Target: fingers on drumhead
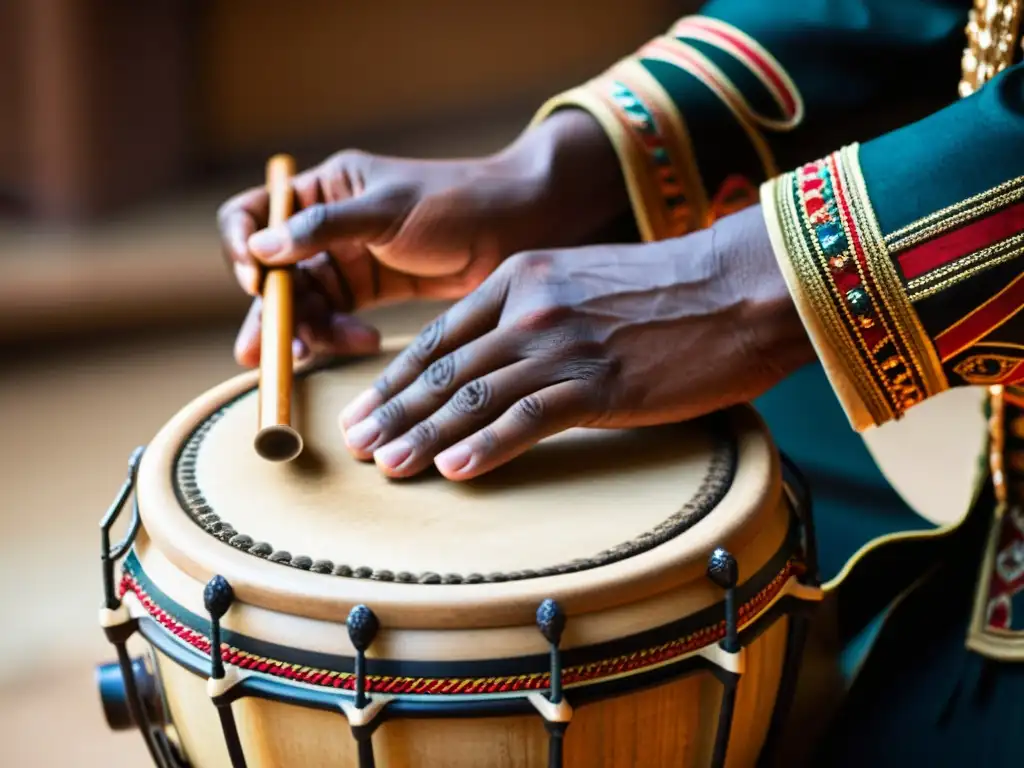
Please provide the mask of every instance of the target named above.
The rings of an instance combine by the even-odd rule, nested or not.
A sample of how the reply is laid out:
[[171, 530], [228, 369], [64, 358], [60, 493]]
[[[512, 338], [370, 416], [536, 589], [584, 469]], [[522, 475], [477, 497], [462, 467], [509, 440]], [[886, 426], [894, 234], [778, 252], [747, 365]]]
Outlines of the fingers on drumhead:
[[354, 409], [374, 403], [366, 417], [346, 429], [346, 439], [352, 452], [359, 458], [368, 458], [381, 446], [398, 437], [438, 411], [477, 379], [518, 361], [517, 349], [510, 337], [494, 331], [434, 360], [408, 387], [384, 403], [376, 389], [365, 402], [355, 401]]
[[363, 392], [342, 411], [341, 419], [342, 429], [348, 429], [369, 416], [370, 412], [406, 389], [437, 360], [466, 345], [494, 329], [500, 316], [501, 301], [494, 291], [483, 290], [483, 285], [423, 328], [414, 341], [389, 364], [375, 382], [371, 391]]
[[440, 473], [448, 479], [459, 481], [468, 480], [493, 470], [519, 456], [544, 439], [553, 435], [581, 424], [586, 417], [587, 390], [585, 382], [570, 381], [557, 384], [526, 396], [518, 400], [492, 423], [441, 452], [434, 459], [434, 463]]
[[[556, 430], [580, 417], [579, 408], [570, 414], [554, 388], [555, 400], [550, 404], [545, 401], [551, 396], [544, 387], [549, 377], [543, 364], [535, 360], [524, 360], [479, 378], [473, 379], [458, 389], [443, 407], [395, 439], [382, 444], [374, 453], [375, 462], [385, 474], [394, 477], [412, 476], [425, 469], [442, 453], [460, 441], [466, 440], [477, 460], [484, 459], [491, 463], [504, 452], [517, 446], [507, 446], [509, 438], [517, 435], [510, 431], [504, 412], [522, 429], [544, 430], [548, 422], [547, 409], [554, 408], [553, 415]], [[463, 467], [456, 466], [452, 471], [456, 475]], [[449, 463], [458, 464], [453, 458]]]

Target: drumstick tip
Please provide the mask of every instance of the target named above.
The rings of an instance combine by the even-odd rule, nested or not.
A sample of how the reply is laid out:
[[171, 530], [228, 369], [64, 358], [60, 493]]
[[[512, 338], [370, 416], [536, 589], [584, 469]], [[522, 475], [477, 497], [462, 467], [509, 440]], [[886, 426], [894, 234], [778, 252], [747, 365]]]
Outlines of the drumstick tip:
[[274, 462], [286, 462], [297, 458], [303, 450], [303, 441], [301, 435], [293, 428], [287, 425], [278, 424], [265, 427], [258, 431], [254, 440], [254, 447], [258, 455], [266, 460]]

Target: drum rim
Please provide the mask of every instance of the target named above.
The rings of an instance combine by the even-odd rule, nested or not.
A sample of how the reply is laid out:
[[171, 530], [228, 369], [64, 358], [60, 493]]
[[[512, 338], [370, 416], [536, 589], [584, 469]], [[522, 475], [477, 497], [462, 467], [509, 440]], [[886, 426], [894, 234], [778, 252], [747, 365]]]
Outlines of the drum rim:
[[[711, 444], [711, 457], [703, 478], [693, 496], [674, 512], [652, 528], [596, 554], [530, 570], [469, 574], [449, 572], [444, 575], [432, 572], [414, 573], [383, 568], [374, 569], [356, 567], [330, 559], [313, 557], [278, 549], [268, 542], [255, 543], [253, 537], [235, 529], [230, 520], [224, 520], [196, 481], [195, 472], [204, 438], [230, 407], [241, 398], [252, 396], [254, 389], [246, 389], [216, 408], [199, 423], [183, 444], [175, 459], [171, 481], [182, 511], [210, 536], [252, 556], [283, 567], [297, 568], [329, 578], [346, 578], [415, 584], [427, 589], [442, 584], [496, 583], [540, 578], [557, 574], [590, 570], [633, 557], [683, 534], [716, 509], [733, 482], [738, 465], [738, 444], [727, 416], [720, 413], [709, 414], [694, 421], [707, 435]], [[306, 375], [332, 370], [339, 366], [327, 366], [307, 371]]]
[[[782, 491], [778, 454], [761, 417], [749, 406], [737, 406], [721, 413], [736, 443], [736, 463], [731, 482], [712, 509], [684, 533], [643, 552], [599, 567], [520, 580], [471, 584], [423, 584], [346, 578], [331, 578], [299, 568], [279, 567], [238, 549], [207, 533], [183, 510], [173, 480], [175, 464], [188, 439], [211, 414], [258, 383], [258, 371], [248, 371], [219, 384], [186, 404], [160, 429], [145, 452], [139, 470], [137, 490], [142, 523], [156, 548], [175, 566], [201, 583], [218, 574], [230, 580], [240, 601], [288, 614], [334, 621], [362, 602], [388, 614], [391, 626], [428, 628], [443, 627], [453, 611], [473, 606], [472, 626], [502, 626], [533, 612], [544, 597], [556, 597], [568, 610], [589, 612], [628, 603], [700, 578], [708, 552], [724, 544], [736, 551], [757, 532], [746, 524], [760, 512], [780, 503]], [[383, 351], [393, 350], [398, 342], [385, 343]]]

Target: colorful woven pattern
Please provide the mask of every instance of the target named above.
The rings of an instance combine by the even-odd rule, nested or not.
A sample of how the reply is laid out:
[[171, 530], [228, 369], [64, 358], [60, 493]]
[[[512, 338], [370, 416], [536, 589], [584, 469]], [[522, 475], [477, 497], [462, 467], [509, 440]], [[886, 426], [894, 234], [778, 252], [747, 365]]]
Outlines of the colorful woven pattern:
[[[657, 665], [677, 659], [721, 640], [725, 634], [725, 625], [722, 621], [656, 647], [589, 664], [567, 667], [562, 675], [565, 686], [596, 683], [624, 674], [638, 673]], [[546, 672], [533, 674], [480, 678], [440, 678], [368, 676], [367, 685], [371, 692], [392, 694], [425, 695], [496, 694], [544, 690], [549, 687], [549, 676]], [[355, 678], [351, 671], [318, 669], [259, 656], [225, 644], [221, 651], [224, 663], [283, 679], [323, 687], [354, 690]], [[150, 617], [175, 637], [206, 656], [210, 653], [210, 641], [204, 634], [182, 623], [154, 601], [137, 579], [125, 572], [120, 583], [120, 594], [134, 593]], [[803, 573], [804, 565], [793, 558], [768, 584], [740, 607], [740, 625], [744, 626], [754, 620], [780, 592], [788, 580]]]
[[884, 242], [868, 198], [857, 157], [858, 145], [853, 145], [774, 180], [772, 201], [785, 244], [785, 253], [776, 255], [789, 261], [800, 291], [826, 332], [828, 342], [843, 361], [847, 374], [877, 424], [900, 417], [906, 410], [948, 386], [931, 345], [903, 289], [902, 282]]

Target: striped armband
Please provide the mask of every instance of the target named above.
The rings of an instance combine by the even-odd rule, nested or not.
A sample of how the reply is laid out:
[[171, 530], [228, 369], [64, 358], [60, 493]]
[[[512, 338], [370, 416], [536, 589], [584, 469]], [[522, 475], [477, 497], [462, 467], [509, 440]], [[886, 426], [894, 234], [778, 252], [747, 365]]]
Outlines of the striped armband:
[[[547, 101], [534, 118], [535, 124], [559, 108], [574, 107], [586, 110], [600, 123], [614, 146], [623, 171], [641, 237], [647, 242], [679, 236], [707, 226], [722, 216], [758, 202], [757, 182], [778, 173], [764, 131], [790, 131], [802, 122], [804, 110], [799, 92], [779, 62], [753, 39], [731, 25], [707, 17], [693, 16], [680, 20], [667, 35], [656, 38], [591, 81]], [[761, 100], [771, 99], [781, 117], [773, 117], [755, 109], [752, 98], [737, 86], [726, 70], [736, 68], [746, 73]]]
[[859, 145], [855, 144], [763, 184], [761, 191], [762, 206], [775, 254], [806, 328], [853, 426], [859, 431], [901, 417], [910, 407], [950, 387], [1008, 385], [1024, 383], [1024, 257], [1024, 179], [1015, 179], [885, 234], [879, 226], [859, 162]]

